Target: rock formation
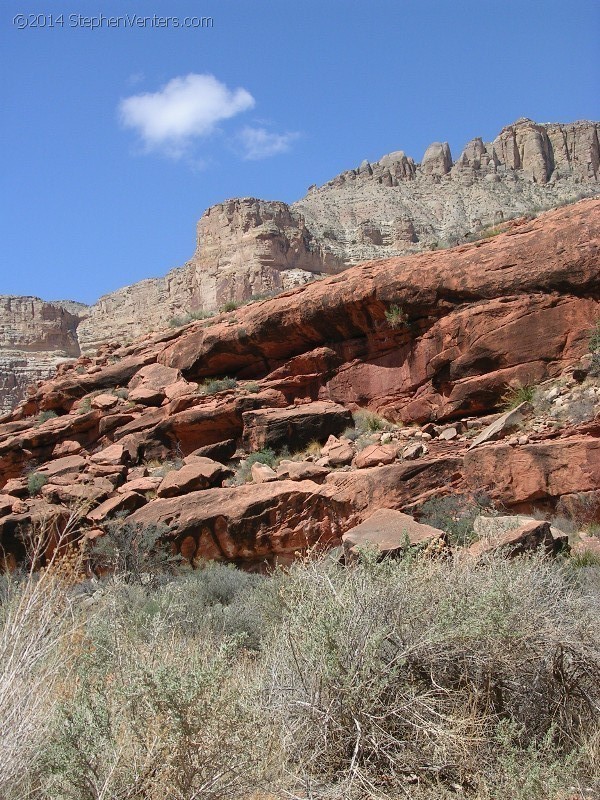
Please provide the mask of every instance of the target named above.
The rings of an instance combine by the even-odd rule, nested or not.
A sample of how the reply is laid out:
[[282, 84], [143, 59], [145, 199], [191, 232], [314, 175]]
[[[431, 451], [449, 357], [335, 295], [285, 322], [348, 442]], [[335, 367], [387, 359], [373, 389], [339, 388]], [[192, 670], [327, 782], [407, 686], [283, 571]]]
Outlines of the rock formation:
[[[365, 161], [355, 170], [348, 170], [319, 188], [312, 186], [306, 197], [289, 207], [286, 203], [245, 198], [227, 201], [208, 209], [198, 223], [197, 248], [190, 262], [161, 278], [145, 280], [102, 297], [85, 315], [76, 330], [81, 351], [92, 355], [101, 343], [131, 341], [146, 332], [164, 329], [173, 318], [183, 318], [193, 311], [213, 311], [229, 301], [240, 303], [253, 297], [275, 294], [364, 261], [414, 253], [462, 241], [488, 227], [500, 225], [516, 215], [526, 214], [598, 193], [600, 174], [600, 149], [596, 122], [539, 125], [526, 118], [504, 128], [491, 144], [474, 138], [454, 163], [447, 143], [432, 143], [419, 164], [399, 150], [373, 163]], [[4, 407], [14, 405], [22, 396], [23, 384], [48, 373], [44, 367], [31, 363], [28, 348], [19, 349], [15, 333], [10, 364], [3, 380]], [[0, 309], [0, 325], [14, 326], [9, 313]], [[49, 364], [56, 361], [58, 349], [43, 355]], [[33, 317], [23, 318], [24, 329], [34, 326]], [[79, 309], [64, 309], [81, 316]]]
[[72, 304], [71, 311], [60, 305], [45, 302], [35, 297], [17, 297], [0, 295], [0, 413], [8, 411], [25, 396], [26, 387], [39, 380], [48, 378], [62, 361], [81, 355], [76, 331], [80, 318], [78, 314], [79, 304]]
[[[306, 546], [339, 544], [344, 534], [383, 508], [418, 515], [425, 501], [441, 495], [486, 491], [493, 500], [518, 513], [582, 508], [596, 519], [600, 501], [600, 381], [588, 378], [590, 329], [600, 316], [600, 200], [584, 200], [528, 220], [516, 220], [497, 236], [447, 250], [370, 262], [236, 310], [123, 345], [105, 344], [96, 356], [60, 364], [55, 377], [36, 388], [16, 410], [0, 420], [0, 543], [9, 561], [24, 553], [19, 531], [42, 520], [52, 520], [59, 532], [74, 502], [81, 506], [88, 537], [105, 536], [110, 520], [120, 513], [139, 525], [161, 525], [184, 558], [219, 558], [250, 566], [291, 558]], [[538, 419], [523, 403], [511, 422], [497, 413], [507, 390], [551, 382], [541, 400], [550, 410]], [[363, 437], [359, 448], [353, 441], [351, 411], [367, 408], [405, 426]], [[286, 453], [277, 468], [255, 468], [269, 447], [280, 452], [287, 446], [304, 454]]]

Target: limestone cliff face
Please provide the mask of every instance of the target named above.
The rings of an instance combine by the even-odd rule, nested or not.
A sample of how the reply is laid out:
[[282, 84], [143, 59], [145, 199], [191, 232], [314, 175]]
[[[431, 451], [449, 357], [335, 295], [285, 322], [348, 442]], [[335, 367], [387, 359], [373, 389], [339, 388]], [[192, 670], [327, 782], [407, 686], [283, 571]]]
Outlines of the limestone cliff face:
[[[582, 121], [568, 124], [538, 124], [523, 118], [503, 129], [492, 143], [475, 137], [454, 162], [447, 142], [436, 142], [429, 146], [419, 164], [400, 150], [385, 156], [375, 163], [364, 162], [356, 169], [347, 171], [320, 187], [311, 187], [306, 197], [290, 206], [282, 202], [240, 197], [209, 208], [198, 222], [196, 249], [190, 261], [161, 278], [145, 280], [102, 297], [83, 314], [81, 309], [62, 304], [78, 325], [76, 338], [83, 353], [92, 353], [105, 341], [127, 342], [148, 331], [164, 329], [172, 318], [194, 311], [216, 309], [228, 301], [244, 302], [254, 296], [276, 293], [367, 260], [400, 256], [464, 241], [470, 234], [518, 216], [598, 193], [600, 180], [599, 123]], [[63, 354], [64, 348], [45, 343], [44, 356], [13, 347], [10, 365], [5, 358], [1, 389], [4, 405], [14, 405], [22, 395], [22, 386]]]
[[79, 326], [78, 334], [83, 352], [91, 352], [107, 340], [129, 341], [145, 332], [166, 327], [169, 321], [190, 311], [213, 310], [228, 301], [242, 302], [256, 295], [276, 293], [312, 280], [315, 273], [334, 272], [340, 267], [337, 257], [325, 251], [305, 226], [303, 216], [282, 202], [260, 200], [252, 198], [238, 198], [214, 206], [207, 210], [198, 223], [196, 253], [185, 266], [172, 270], [163, 278], [146, 280], [104, 296], [92, 307], [89, 317]]
[[[24, 397], [27, 386], [51, 375], [62, 360], [79, 357], [80, 351], [76, 329], [81, 317], [60, 306], [45, 302], [35, 297], [19, 297], [0, 295], [0, 414], [8, 411]], [[80, 304], [73, 304], [73, 310]]]
[[485, 144], [481, 138], [471, 140], [454, 163], [448, 144], [437, 142], [429, 146], [420, 164], [416, 164], [402, 152], [393, 153], [372, 164], [364, 161], [358, 169], [345, 172], [323, 186], [309, 190], [307, 196], [292, 206], [304, 216], [308, 228], [326, 251], [347, 266], [366, 260], [406, 254], [458, 242], [468, 235], [518, 215], [534, 212], [598, 193], [600, 174], [599, 124], [591, 122], [539, 125], [527, 119], [522, 119], [502, 130], [493, 142]]

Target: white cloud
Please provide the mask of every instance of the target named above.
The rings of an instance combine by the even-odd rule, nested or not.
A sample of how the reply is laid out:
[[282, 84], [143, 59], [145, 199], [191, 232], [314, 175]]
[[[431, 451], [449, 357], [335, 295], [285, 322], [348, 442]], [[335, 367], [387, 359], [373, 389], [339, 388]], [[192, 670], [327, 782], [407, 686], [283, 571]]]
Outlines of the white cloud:
[[300, 135], [294, 132], [289, 132], [281, 134], [272, 133], [263, 128], [257, 128], [246, 126], [239, 133], [237, 138], [242, 148], [242, 155], [245, 160], [257, 160], [267, 158], [285, 152], [289, 150], [293, 141]]
[[191, 74], [171, 79], [159, 92], [138, 94], [123, 99], [119, 106], [120, 118], [124, 125], [137, 131], [148, 149], [159, 149], [174, 157], [179, 157], [185, 153], [194, 138], [207, 136], [214, 130], [217, 123], [249, 109], [255, 105], [255, 100], [249, 92], [242, 88], [231, 90], [210, 74]]

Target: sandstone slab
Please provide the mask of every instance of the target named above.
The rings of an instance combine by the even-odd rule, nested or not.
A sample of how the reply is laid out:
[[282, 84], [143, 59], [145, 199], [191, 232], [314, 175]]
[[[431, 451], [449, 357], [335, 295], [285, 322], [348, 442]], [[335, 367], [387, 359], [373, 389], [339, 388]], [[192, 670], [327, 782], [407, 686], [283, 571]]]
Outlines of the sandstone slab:
[[447, 538], [445, 532], [427, 525], [418, 522], [412, 517], [399, 511], [391, 509], [380, 509], [370, 516], [364, 521], [348, 531], [342, 536], [346, 557], [352, 558], [358, 556], [361, 549], [376, 549], [381, 556], [397, 556], [413, 547], [423, 548], [440, 542], [445, 547]]
[[353, 425], [352, 415], [348, 410], [339, 404], [318, 401], [286, 409], [263, 409], [245, 412], [243, 416], [244, 431], [243, 436], [245, 446], [250, 450], [260, 450], [264, 448], [272, 448], [277, 451], [287, 446], [291, 452], [300, 450], [312, 441], [324, 442], [330, 435], [338, 435], [348, 427]]

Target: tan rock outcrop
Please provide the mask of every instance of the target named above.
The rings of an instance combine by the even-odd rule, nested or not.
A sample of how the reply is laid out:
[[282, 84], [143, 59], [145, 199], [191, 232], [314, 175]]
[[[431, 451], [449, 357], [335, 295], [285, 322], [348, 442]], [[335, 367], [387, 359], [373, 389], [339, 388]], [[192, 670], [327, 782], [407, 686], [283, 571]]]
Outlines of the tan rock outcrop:
[[80, 317], [59, 306], [45, 302], [35, 297], [19, 297], [0, 295], [0, 415], [9, 410], [24, 398], [27, 386], [50, 376], [61, 362], [79, 356], [80, 349], [76, 331]]

